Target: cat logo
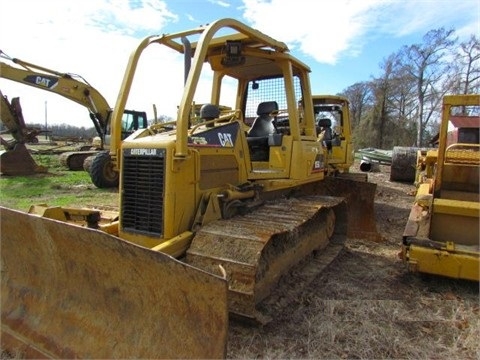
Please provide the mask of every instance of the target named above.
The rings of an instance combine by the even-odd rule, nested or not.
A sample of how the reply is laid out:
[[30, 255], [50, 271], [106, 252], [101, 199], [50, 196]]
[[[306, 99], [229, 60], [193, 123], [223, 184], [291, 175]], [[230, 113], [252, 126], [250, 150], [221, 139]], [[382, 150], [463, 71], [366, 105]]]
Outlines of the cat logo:
[[222, 147], [233, 147], [233, 143], [231, 134], [229, 133], [218, 133], [219, 140]]
[[36, 79], [36, 84], [39, 85], [46, 87], [50, 87], [50, 83], [51, 81], [50, 79], [39, 76], [37, 76]]
[[58, 79], [54, 77], [43, 76], [29, 75], [24, 78], [24, 81], [32, 84], [37, 86], [44, 87], [49, 89], [53, 89], [57, 84], [58, 83]]

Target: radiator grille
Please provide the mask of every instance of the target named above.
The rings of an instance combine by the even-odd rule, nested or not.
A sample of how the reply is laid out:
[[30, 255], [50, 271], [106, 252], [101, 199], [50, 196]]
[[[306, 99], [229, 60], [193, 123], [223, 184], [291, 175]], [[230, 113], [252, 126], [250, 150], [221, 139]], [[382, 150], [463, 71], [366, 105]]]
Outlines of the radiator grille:
[[140, 153], [129, 149], [124, 150], [122, 171], [121, 214], [121, 226], [123, 231], [140, 233], [148, 235], [163, 236], [163, 212], [165, 169], [165, 155], [166, 153], [164, 149], [153, 149], [146, 155], [134, 155]]

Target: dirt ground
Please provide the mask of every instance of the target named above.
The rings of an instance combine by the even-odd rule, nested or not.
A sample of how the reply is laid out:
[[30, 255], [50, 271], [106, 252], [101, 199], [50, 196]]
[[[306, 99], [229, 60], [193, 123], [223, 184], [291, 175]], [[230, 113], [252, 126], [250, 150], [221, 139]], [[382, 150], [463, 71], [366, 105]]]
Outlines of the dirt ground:
[[380, 243], [348, 239], [346, 247], [327, 269], [304, 280], [284, 279], [277, 290], [283, 294], [275, 299], [283, 304], [271, 302], [267, 306], [275, 307], [272, 321], [262, 327], [231, 320], [227, 358], [270, 359], [302, 358], [307, 359], [480, 359], [479, 285], [475, 283], [408, 273], [398, 257], [403, 230], [413, 201], [415, 188], [413, 184], [393, 182], [389, 181], [389, 166], [380, 166], [380, 171], [369, 173], [369, 181], [377, 184], [375, 211], [377, 227], [384, 239]]

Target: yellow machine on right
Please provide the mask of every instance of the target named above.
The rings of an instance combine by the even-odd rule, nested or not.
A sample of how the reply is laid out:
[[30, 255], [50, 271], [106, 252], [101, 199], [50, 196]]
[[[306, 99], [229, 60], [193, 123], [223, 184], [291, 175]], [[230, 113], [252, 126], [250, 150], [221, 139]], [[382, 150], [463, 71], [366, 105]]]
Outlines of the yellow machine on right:
[[417, 161], [417, 192], [403, 236], [401, 257], [409, 271], [432, 274], [453, 278], [479, 281], [480, 256], [479, 241], [479, 218], [480, 210], [479, 187], [480, 149], [480, 95], [449, 95], [444, 97], [438, 147], [419, 154]]

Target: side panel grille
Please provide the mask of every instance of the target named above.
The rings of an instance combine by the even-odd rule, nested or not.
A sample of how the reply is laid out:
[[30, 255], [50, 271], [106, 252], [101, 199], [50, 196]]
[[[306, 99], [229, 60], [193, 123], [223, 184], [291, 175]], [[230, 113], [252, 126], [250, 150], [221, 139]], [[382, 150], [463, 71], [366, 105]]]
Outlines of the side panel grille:
[[166, 153], [165, 149], [125, 149], [123, 153], [122, 180], [121, 203], [121, 226], [123, 231], [130, 232], [134, 232], [148, 235], [163, 236], [163, 211], [165, 172], [165, 161]]

